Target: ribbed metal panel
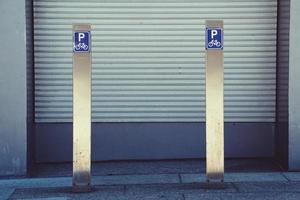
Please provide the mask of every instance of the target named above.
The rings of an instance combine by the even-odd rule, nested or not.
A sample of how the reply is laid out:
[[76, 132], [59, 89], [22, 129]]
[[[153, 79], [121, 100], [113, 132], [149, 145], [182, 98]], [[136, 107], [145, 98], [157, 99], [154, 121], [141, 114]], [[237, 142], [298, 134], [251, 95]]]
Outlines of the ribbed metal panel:
[[36, 122], [71, 122], [72, 111], [72, 23], [88, 23], [92, 24], [93, 75], [92, 79], [92, 117], [94, 122], [191, 122], [204, 121], [204, 89], [205, 85], [204, 66], [204, 27], [205, 19], [223, 19], [225, 26], [224, 36], [225, 44], [224, 52], [225, 84], [225, 122], [273, 122], [275, 118], [276, 72], [276, 46], [277, 0], [166, 0], [162, 1], [154, 0], [88, 0], [84, 1], [74, 0], [35, 0], [34, 7], [35, 69], [35, 112]]

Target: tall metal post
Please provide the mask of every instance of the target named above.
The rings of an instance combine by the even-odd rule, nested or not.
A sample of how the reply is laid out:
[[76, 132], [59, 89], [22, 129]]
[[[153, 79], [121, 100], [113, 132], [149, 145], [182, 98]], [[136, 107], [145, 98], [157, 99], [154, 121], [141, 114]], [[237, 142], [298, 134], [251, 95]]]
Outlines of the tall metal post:
[[223, 21], [215, 20], [206, 21], [206, 166], [207, 182], [223, 182], [224, 178], [224, 91], [223, 85], [224, 80], [223, 75], [224, 71], [223, 66]]
[[90, 49], [91, 37], [90, 35], [91, 25], [74, 25], [73, 28], [73, 192], [85, 192], [91, 190], [91, 53]]

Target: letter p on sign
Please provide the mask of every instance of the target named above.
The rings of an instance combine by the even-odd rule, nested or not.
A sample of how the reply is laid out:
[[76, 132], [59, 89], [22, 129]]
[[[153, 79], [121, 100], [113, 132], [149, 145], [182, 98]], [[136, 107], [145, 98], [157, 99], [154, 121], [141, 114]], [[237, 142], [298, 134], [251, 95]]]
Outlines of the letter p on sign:
[[216, 30], [212, 30], [211, 37], [211, 39], [215, 39], [213, 38], [218, 35], [218, 31]]
[[78, 38], [80, 43], [82, 41], [80, 40], [85, 38], [85, 34], [83, 33], [79, 33], [79, 37]]

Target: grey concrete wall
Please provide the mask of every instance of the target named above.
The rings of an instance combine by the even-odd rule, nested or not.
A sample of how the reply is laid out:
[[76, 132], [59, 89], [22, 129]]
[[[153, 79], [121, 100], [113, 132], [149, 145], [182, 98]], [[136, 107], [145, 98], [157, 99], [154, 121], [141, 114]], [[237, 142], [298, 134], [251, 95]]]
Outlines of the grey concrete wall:
[[290, 13], [290, 38], [289, 59], [289, 63], [290, 61], [289, 68], [289, 170], [300, 170], [300, 55], [299, 51], [300, 43], [300, 0], [291, 0]]
[[25, 0], [0, 0], [0, 18], [1, 22], [0, 29], [1, 44], [0, 59], [0, 175], [24, 175], [26, 172], [26, 147], [27, 143], [26, 118], [26, 112], [27, 108], [26, 101], [26, 92], [26, 33]]

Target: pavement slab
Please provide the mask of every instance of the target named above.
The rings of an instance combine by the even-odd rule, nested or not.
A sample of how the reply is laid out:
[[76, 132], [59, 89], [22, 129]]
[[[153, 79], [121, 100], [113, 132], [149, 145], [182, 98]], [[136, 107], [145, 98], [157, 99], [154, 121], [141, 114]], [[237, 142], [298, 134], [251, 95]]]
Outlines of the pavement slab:
[[50, 189], [40, 188], [33, 190], [28, 188], [26, 189], [17, 189], [10, 199], [10, 200], [29, 199], [42, 199], [46, 200], [59, 198], [63, 200], [66, 199], [84, 199], [115, 200], [130, 200], [141, 199], [154, 200], [158, 199], [173, 200], [184, 200], [183, 195], [179, 194], [158, 194], [154, 193], [150, 194], [142, 194], [130, 195], [125, 193], [124, 187], [120, 186], [102, 186], [100, 187], [95, 187], [92, 192], [88, 193], [72, 193], [70, 188], [52, 188]]
[[113, 185], [132, 184], [147, 184], [174, 183], [180, 183], [180, 180], [178, 174], [152, 174], [148, 175], [122, 175], [102, 176], [96, 176], [92, 178], [92, 181], [93, 185]]
[[186, 194], [184, 195], [185, 199], [186, 200], [200, 200], [198, 199], [205, 200], [254, 200], [299, 200], [300, 198], [300, 193], [274, 193], [267, 192], [269, 193], [228, 193], [220, 194], [210, 193]]
[[206, 183], [202, 183], [184, 184], [180, 183], [182, 184], [163, 184], [143, 185], [130, 185], [126, 186], [126, 194], [131, 195], [153, 194], [158, 194], [167, 195], [171, 194], [173, 195], [178, 194], [176, 195], [187, 193], [191, 194], [192, 193], [204, 193], [208, 192], [221, 193], [233, 192], [237, 192], [237, 191], [234, 185], [230, 183], [225, 183], [225, 187], [221, 189], [208, 189], [207, 185]]
[[300, 182], [244, 182], [242, 183], [232, 183], [235, 185], [239, 192], [299, 192], [300, 194]]
[[183, 191], [200, 190], [200, 191], [204, 192], [203, 186], [201, 189], [201, 187], [189, 184], [152, 184], [150, 185], [127, 185], [126, 188], [126, 194], [133, 196], [138, 195], [136, 196], [148, 194], [147, 195], [153, 194], [166, 195], [182, 195], [183, 193]]
[[225, 173], [224, 178], [225, 181], [228, 182], [275, 182], [286, 182], [288, 181], [281, 173], [277, 172], [269, 172], [271, 173], [265, 172], [260, 172], [258, 173]]
[[283, 175], [290, 181], [300, 181], [300, 172], [284, 172]]
[[64, 187], [71, 186], [72, 184], [72, 178], [70, 177], [58, 177], [54, 178], [32, 178], [12, 179], [8, 179], [0, 180], [0, 189], [3, 188], [30, 188], [49, 187]]
[[[274, 181], [279, 182], [288, 182], [288, 181], [285, 176], [278, 172], [264, 173], [266, 172], [262, 172], [258, 173], [225, 173], [224, 177], [224, 181], [227, 182], [265, 182], [270, 181], [270, 182]], [[205, 174], [180, 174], [182, 183], [190, 183], [205, 182], [206, 178]]]
[[70, 200], [70, 198], [66, 197], [53, 197], [49, 198], [37, 198], [23, 199], [24, 198], [21, 199], [17, 199], [20, 200]]
[[196, 183], [205, 182], [206, 180], [206, 175], [204, 174], [180, 174], [182, 184], [183, 183]]
[[103, 199], [108, 198], [113, 198], [117, 199], [118, 197], [122, 197], [125, 193], [124, 186], [103, 186], [99, 187], [93, 187], [93, 188], [92, 192], [86, 193], [73, 193], [71, 187], [46, 188], [36, 188], [34, 189], [30, 188], [20, 189], [16, 189], [12, 196], [11, 195], [10, 200], [25, 199], [32, 199], [53, 198], [58, 198], [79, 199], [94, 199], [95, 196], [99, 196]]
[[5, 200], [9, 198], [11, 196], [15, 190], [16, 189], [10, 188], [0, 188], [0, 200]]

